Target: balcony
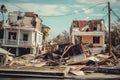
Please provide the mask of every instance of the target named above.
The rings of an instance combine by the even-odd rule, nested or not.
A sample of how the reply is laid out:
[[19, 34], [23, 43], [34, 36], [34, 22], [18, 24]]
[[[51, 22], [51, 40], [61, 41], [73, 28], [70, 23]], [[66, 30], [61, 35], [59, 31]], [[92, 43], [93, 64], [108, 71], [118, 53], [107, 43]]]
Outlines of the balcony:
[[18, 40], [7, 40], [5, 44], [6, 45], [10, 45], [23, 46], [31, 46], [29, 41], [19, 41], [18, 43]]
[[17, 45], [17, 40], [7, 40], [6, 44], [11, 45]]
[[27, 41], [19, 41], [19, 45], [21, 46], [26, 45], [26, 46], [31, 44]]

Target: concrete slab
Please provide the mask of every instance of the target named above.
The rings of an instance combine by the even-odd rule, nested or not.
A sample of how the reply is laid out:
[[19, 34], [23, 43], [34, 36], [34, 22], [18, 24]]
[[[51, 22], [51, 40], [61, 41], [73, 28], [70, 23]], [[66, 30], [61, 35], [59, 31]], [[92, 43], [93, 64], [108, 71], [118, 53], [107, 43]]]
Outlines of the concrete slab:
[[21, 74], [26, 74], [26, 75], [30, 74], [43, 75], [57, 76], [66, 76], [69, 70], [70, 69], [65, 67], [51, 66], [44, 66], [40, 67], [23, 67], [19, 68], [11, 67], [10, 69], [10, 66], [8, 70], [8, 68], [4, 69], [6, 68], [0, 68], [0, 72], [3, 73], [18, 74], [16, 73]]

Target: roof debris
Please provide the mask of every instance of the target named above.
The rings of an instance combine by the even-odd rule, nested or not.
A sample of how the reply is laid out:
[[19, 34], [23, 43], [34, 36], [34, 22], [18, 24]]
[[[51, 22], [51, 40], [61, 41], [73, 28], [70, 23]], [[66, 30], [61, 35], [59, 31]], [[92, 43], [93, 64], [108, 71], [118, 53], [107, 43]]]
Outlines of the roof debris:
[[62, 45], [58, 45], [57, 50], [53, 52], [51, 51], [48, 53], [40, 54], [36, 55], [30, 54], [23, 55], [19, 57], [15, 57], [14, 60], [13, 60], [8, 64], [7, 65], [11, 67], [16, 66], [16, 69], [20, 69], [26, 67], [39, 67], [50, 66], [54, 66], [58, 67], [63, 66], [70, 69], [69, 70], [67, 73], [69, 76], [69, 74], [73, 74], [77, 76], [81, 75], [85, 75], [89, 73], [99, 73], [116, 74], [120, 74], [119, 63], [119, 56], [115, 56], [119, 54], [119, 52], [118, 54], [116, 50], [117, 49], [114, 49], [112, 55], [108, 55], [108, 53], [91, 54], [93, 53], [90, 51], [89, 44], [64, 44]]

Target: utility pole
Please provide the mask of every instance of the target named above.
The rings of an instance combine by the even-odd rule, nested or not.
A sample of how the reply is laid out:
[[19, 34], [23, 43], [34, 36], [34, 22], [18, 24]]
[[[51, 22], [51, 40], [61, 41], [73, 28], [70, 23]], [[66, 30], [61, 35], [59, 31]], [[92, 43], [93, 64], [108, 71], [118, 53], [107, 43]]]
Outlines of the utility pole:
[[109, 55], [111, 55], [111, 35], [110, 22], [110, 18], [111, 20], [110, 16], [111, 10], [110, 6], [110, 2], [108, 2], [108, 21], [109, 33], [109, 41], [108, 39], [109, 43], [109, 46], [108, 44], [109, 48], [108, 47], [109, 50]]

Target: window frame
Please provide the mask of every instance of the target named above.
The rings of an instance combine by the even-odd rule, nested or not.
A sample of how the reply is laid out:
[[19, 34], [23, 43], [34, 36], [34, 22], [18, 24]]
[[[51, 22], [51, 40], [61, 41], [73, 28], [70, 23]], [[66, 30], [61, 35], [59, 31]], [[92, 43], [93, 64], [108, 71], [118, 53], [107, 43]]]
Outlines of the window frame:
[[93, 44], [99, 44], [100, 42], [100, 36], [93, 36]]
[[[23, 36], [23, 41], [28, 41], [28, 39], [29, 35], [26, 33], [24, 33]], [[27, 38], [25, 37], [27, 34]]]

